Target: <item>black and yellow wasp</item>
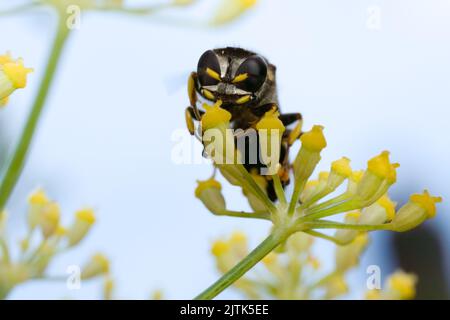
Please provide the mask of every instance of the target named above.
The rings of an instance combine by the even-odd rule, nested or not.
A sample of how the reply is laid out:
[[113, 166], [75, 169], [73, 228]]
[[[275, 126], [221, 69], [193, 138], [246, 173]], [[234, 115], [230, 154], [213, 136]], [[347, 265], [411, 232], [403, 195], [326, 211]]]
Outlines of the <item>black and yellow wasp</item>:
[[[276, 82], [276, 67], [260, 55], [241, 48], [228, 47], [205, 51], [198, 61], [197, 72], [191, 72], [188, 83], [188, 90], [190, 105], [186, 110], [186, 118], [187, 126], [191, 134], [195, 135], [195, 127], [194, 120], [200, 121], [204, 111], [198, 107], [198, 100], [217, 101], [223, 101], [221, 106], [232, 114], [231, 122], [232, 128], [245, 130], [254, 127], [267, 111], [275, 110], [280, 112], [278, 102]], [[296, 122], [295, 128], [284, 131], [280, 153], [280, 162], [282, 169], [279, 173], [283, 186], [289, 184], [289, 168], [288, 151], [293, 142], [300, 136], [302, 117], [300, 113], [291, 113], [287, 114], [280, 114], [279, 118], [286, 127]], [[268, 182], [267, 193], [272, 200], [276, 199], [271, 176], [267, 176]], [[249, 172], [255, 168], [262, 167], [261, 163], [252, 164], [243, 162]]]

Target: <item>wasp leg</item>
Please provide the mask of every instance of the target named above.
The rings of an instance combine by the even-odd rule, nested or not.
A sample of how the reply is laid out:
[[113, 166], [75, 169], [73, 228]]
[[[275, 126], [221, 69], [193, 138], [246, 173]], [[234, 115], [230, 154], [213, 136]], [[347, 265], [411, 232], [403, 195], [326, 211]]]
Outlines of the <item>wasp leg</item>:
[[[186, 125], [191, 135], [194, 135], [195, 133], [195, 121], [200, 121], [202, 116], [203, 116], [204, 112], [198, 109], [196, 114], [195, 109], [195, 108], [191, 106], [188, 106], [185, 111], [185, 115]], [[197, 113], [200, 115], [197, 117]]]
[[287, 114], [282, 114], [278, 117], [283, 123], [286, 127], [287, 126], [295, 122], [297, 122], [295, 126], [292, 130], [287, 131], [288, 137], [288, 144], [291, 145], [301, 136], [302, 132], [302, 126], [303, 122], [302, 119], [302, 115], [299, 113], [291, 113]]
[[186, 125], [191, 135], [194, 135], [195, 131], [195, 127], [194, 120], [195, 117], [193, 108], [191, 107], [187, 107], [185, 111], [185, 115]]
[[195, 115], [195, 119], [199, 120], [201, 119], [201, 115], [197, 107], [197, 90], [198, 92], [197, 83], [197, 73], [193, 72], [189, 75], [188, 82], [188, 95], [189, 97], [190, 105], [193, 109]]

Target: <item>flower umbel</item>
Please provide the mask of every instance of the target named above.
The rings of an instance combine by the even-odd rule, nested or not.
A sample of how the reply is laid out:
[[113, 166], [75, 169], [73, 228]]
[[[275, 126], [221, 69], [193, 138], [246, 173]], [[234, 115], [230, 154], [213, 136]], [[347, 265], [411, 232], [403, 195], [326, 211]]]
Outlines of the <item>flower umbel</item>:
[[[290, 201], [288, 201], [278, 173], [268, 176], [264, 176], [257, 172], [249, 171], [239, 162], [232, 162], [225, 165], [214, 162], [219, 171], [232, 185], [242, 188], [254, 212], [229, 211], [226, 207], [226, 202], [216, 181], [203, 182], [204, 188], [198, 188], [196, 194], [210, 211], [217, 215], [263, 219], [270, 220], [273, 225], [269, 237], [221, 279], [196, 298], [203, 299], [215, 297], [217, 286], [223, 288], [223, 281], [230, 285], [229, 279], [233, 276], [237, 279], [276, 248], [282, 248], [291, 236], [299, 232], [331, 241], [341, 246], [336, 251], [336, 271], [340, 274], [334, 278], [330, 290], [336, 292], [343, 288], [342, 274], [357, 264], [359, 256], [367, 244], [367, 232], [379, 230], [388, 230], [401, 232], [410, 230], [436, 214], [435, 204], [441, 201], [441, 197], [433, 197], [426, 191], [422, 194], [413, 195], [408, 203], [396, 211], [396, 203], [388, 197], [389, 188], [396, 182], [398, 164], [390, 162], [388, 151], [382, 152], [368, 161], [365, 171], [354, 171], [350, 165], [350, 159], [344, 157], [333, 162], [329, 172], [321, 172], [317, 180], [309, 180], [321, 158], [321, 153], [327, 144], [322, 127], [317, 125], [300, 137], [301, 147], [292, 165], [294, 188]], [[204, 117], [209, 129], [216, 129], [226, 133], [230, 126], [230, 117], [228, 112], [220, 108], [220, 102], [213, 107], [208, 108]], [[280, 123], [275, 113], [269, 113], [256, 125], [256, 129], [277, 127]], [[218, 243], [214, 251], [217, 258], [220, 251], [229, 262], [230, 243]], [[270, 201], [267, 192], [267, 182], [272, 180], [278, 201]], [[344, 221], [339, 223], [324, 218], [346, 213]], [[320, 229], [337, 229], [334, 236], [319, 232]], [[347, 180], [347, 187], [342, 193], [332, 196], [336, 191]], [[218, 150], [233, 150], [235, 141], [231, 138], [231, 146], [222, 147]], [[225, 266], [221, 257], [221, 266]]]
[[7, 104], [9, 96], [18, 89], [21, 89], [25, 87], [27, 83], [27, 75], [33, 70], [25, 67], [21, 59], [14, 60], [8, 53], [0, 56], [0, 107], [4, 106]]
[[[78, 244], [87, 234], [95, 219], [93, 211], [89, 209], [84, 209], [77, 212], [74, 223], [67, 229], [60, 224], [61, 211], [59, 205], [48, 197], [44, 190], [38, 189], [28, 197], [28, 214], [27, 218], [28, 228], [27, 234], [20, 242], [20, 250], [15, 250], [9, 243], [6, 231], [7, 217], [6, 212], [0, 213], [0, 299], [4, 298], [18, 285], [24, 282], [35, 279], [56, 279], [66, 281], [66, 275], [55, 277], [46, 274], [47, 268], [57, 255], [70, 249]], [[86, 266], [82, 273], [83, 279], [90, 279], [107, 273], [110, 265], [102, 255], [96, 255], [92, 262]], [[21, 252], [17, 258], [11, 255], [17, 251]]]

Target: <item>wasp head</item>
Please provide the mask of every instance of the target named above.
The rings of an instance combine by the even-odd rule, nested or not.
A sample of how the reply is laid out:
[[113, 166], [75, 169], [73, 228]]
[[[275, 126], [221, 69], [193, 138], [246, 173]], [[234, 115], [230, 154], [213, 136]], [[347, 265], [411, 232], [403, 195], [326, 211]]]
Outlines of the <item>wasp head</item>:
[[227, 48], [211, 50], [206, 51], [200, 58], [197, 66], [198, 90], [199, 94], [208, 100], [213, 101], [221, 100], [224, 106], [239, 105], [249, 105], [263, 95], [266, 86], [268, 71], [268, 64], [263, 57], [252, 52], [242, 49], [241, 48]]

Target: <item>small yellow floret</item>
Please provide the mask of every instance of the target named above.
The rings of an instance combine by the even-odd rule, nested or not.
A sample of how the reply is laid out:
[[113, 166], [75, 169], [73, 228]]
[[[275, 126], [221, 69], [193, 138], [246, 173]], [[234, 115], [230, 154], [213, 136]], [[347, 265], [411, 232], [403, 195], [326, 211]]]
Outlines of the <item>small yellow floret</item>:
[[0, 99], [0, 108], [1, 108], [7, 105], [9, 100], [9, 97], [4, 97], [6, 98]]
[[243, 8], [248, 9], [254, 6], [257, 2], [257, 0], [239, 0]]
[[303, 134], [300, 138], [303, 147], [312, 151], [319, 152], [328, 145], [325, 138], [323, 134], [323, 127], [318, 125], [314, 125], [316, 126], [313, 126], [312, 130]]
[[0, 65], [3, 65], [7, 63], [13, 62], [13, 58], [12, 60], [10, 53], [7, 53], [3, 55], [0, 55]]
[[391, 200], [388, 196], [389, 195], [383, 195], [379, 200], [378, 198], [377, 203], [385, 209], [388, 221], [391, 221], [395, 216], [395, 211], [396, 203]]
[[235, 231], [237, 232], [233, 232], [232, 236], [231, 234], [230, 243], [233, 244], [243, 244], [247, 243], [247, 237], [244, 233]]
[[381, 295], [380, 290], [374, 289], [375, 290], [371, 290], [367, 291], [365, 296], [367, 300], [377, 300], [381, 298]]
[[360, 170], [356, 170], [358, 171], [353, 171], [349, 178], [351, 180], [356, 183], [359, 183], [357, 182], [361, 181], [362, 177], [363, 177], [364, 171]]
[[279, 113], [274, 109], [272, 109], [265, 113], [265, 114], [257, 124], [256, 127], [257, 130], [260, 130], [264, 129], [269, 130], [279, 130], [280, 134], [281, 135], [285, 130], [285, 128], [282, 122], [279, 118]]
[[67, 234], [67, 229], [64, 227], [60, 225], [56, 228], [55, 235], [58, 236], [63, 236]]
[[87, 209], [83, 209], [76, 212], [76, 218], [80, 220], [84, 221], [90, 224], [92, 224], [94, 223], [96, 219], [95, 215], [94, 210], [90, 208], [85, 208]]
[[204, 181], [197, 181], [198, 185], [196, 189], [195, 190], [195, 195], [196, 197], [200, 197], [201, 194], [204, 190], [212, 188], [217, 188], [215, 189], [221, 190], [222, 187], [220, 183], [216, 180], [212, 178]]
[[228, 123], [231, 119], [231, 113], [224, 109], [220, 107], [222, 103], [219, 99], [212, 107], [204, 103], [204, 107], [206, 111], [201, 120], [202, 129], [205, 130], [216, 127], [223, 123]]
[[44, 220], [49, 222], [49, 223], [57, 225], [58, 221], [59, 223], [60, 215], [60, 208], [58, 204], [54, 202], [52, 203], [50, 203], [46, 208], [43, 213], [43, 217], [42, 217]]
[[102, 254], [97, 254], [93, 256], [93, 261], [99, 265], [104, 273], [108, 273], [110, 268], [110, 263], [107, 257], [106, 257]]
[[353, 242], [361, 246], [363, 246], [367, 245], [369, 241], [369, 237], [367, 233], [368, 232], [364, 232], [359, 234], [358, 235], [354, 240]]
[[348, 178], [349, 177], [352, 175], [352, 170], [350, 166], [350, 159], [346, 158], [347, 157], [342, 157], [342, 158], [331, 163], [331, 170], [337, 173], [337, 174]]
[[391, 290], [397, 291], [402, 299], [412, 299], [415, 295], [416, 289], [415, 291], [415, 286], [417, 281], [417, 277], [415, 275], [406, 273], [402, 271], [398, 271], [389, 277], [388, 284]]
[[214, 242], [212, 248], [211, 247], [211, 252], [214, 256], [218, 257], [221, 256], [226, 253], [230, 250], [230, 246], [227, 242], [220, 240]]
[[396, 168], [400, 165], [396, 164], [392, 164], [389, 159], [389, 152], [384, 150], [381, 154], [373, 158], [368, 161], [368, 170], [380, 178], [385, 179], [390, 183], [394, 183], [396, 180]]
[[352, 211], [354, 212], [350, 212], [345, 215], [346, 220], [347, 219], [349, 218], [352, 219], [356, 219], [354, 220], [358, 221], [361, 215], [361, 212], [359, 211]]
[[319, 181], [327, 181], [329, 176], [329, 172], [325, 171], [323, 171], [319, 173]]
[[43, 189], [38, 189], [29, 196], [28, 200], [29, 204], [34, 205], [43, 205], [49, 203], [50, 200], [48, 198], [46, 194]]
[[313, 188], [317, 186], [319, 184], [319, 180], [310, 180], [306, 183], [305, 188], [306, 189]]
[[320, 269], [321, 265], [320, 260], [315, 257], [316, 256], [310, 255], [308, 257], [308, 262], [314, 270], [316, 270]]
[[276, 253], [272, 252], [270, 252], [267, 256], [262, 259], [262, 262], [267, 266], [268, 266], [272, 265], [276, 263], [278, 257]]
[[33, 69], [28, 68], [24, 67], [23, 62], [20, 60], [16, 62], [11, 62], [5, 63], [2, 67], [3, 71], [10, 80], [12, 84], [16, 89], [23, 88], [26, 86], [27, 80], [27, 75], [33, 71]]
[[429, 218], [431, 218], [435, 216], [436, 212], [436, 208], [435, 204], [443, 201], [441, 197], [432, 197], [426, 189], [423, 194], [414, 194], [410, 196], [410, 201], [415, 203], [422, 207], [426, 212]]

